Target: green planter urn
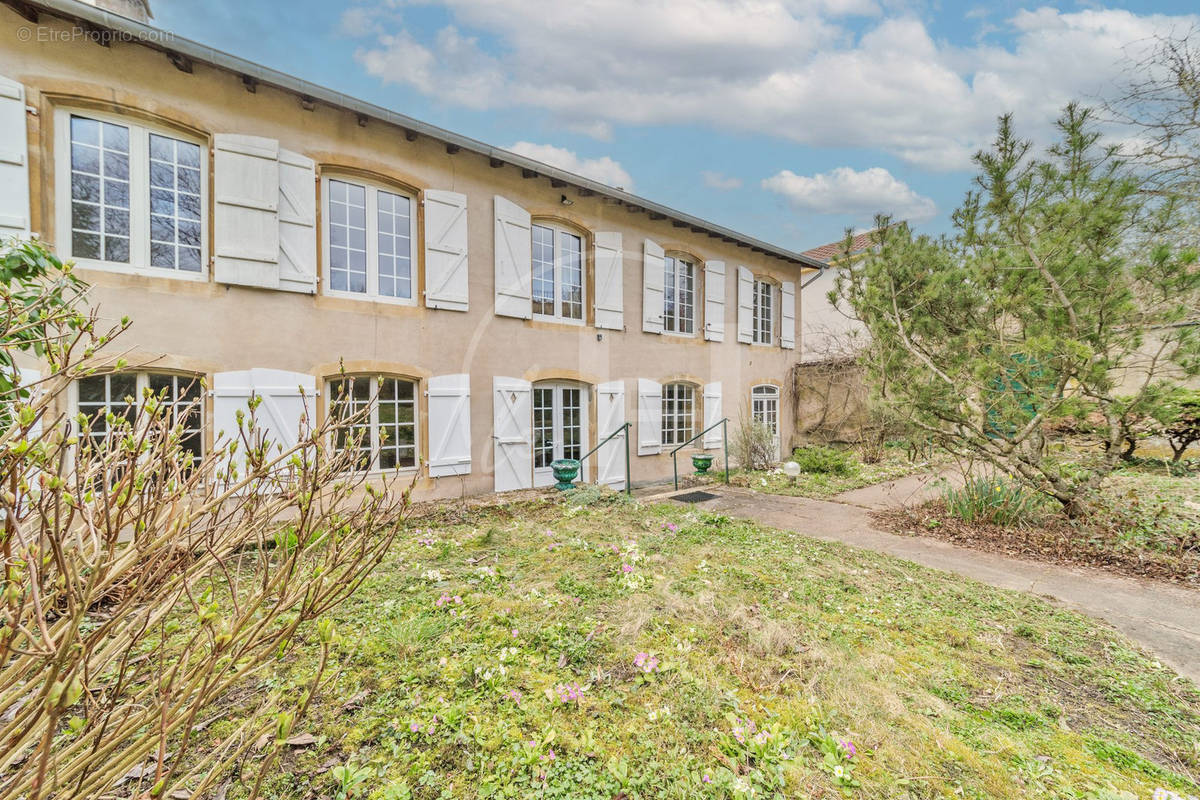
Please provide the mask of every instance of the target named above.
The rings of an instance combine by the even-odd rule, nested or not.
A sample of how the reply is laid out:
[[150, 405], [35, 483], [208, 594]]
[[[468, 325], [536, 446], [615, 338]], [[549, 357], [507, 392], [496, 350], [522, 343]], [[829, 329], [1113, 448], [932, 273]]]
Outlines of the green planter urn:
[[714, 455], [699, 453], [691, 456], [693, 466], [697, 475], [705, 475], [711, 467], [714, 459]]
[[573, 484], [580, 468], [580, 462], [574, 459], [558, 459], [551, 462], [551, 468], [556, 481], [555, 488], [564, 491], [573, 488]]

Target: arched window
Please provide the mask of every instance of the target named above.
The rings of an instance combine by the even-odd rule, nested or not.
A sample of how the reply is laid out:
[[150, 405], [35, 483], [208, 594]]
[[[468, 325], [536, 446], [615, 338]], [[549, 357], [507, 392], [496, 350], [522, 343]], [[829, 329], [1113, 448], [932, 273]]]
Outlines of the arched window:
[[751, 393], [751, 405], [752, 419], [767, 426], [774, 435], [778, 436], [779, 431], [778, 420], [778, 411], [779, 389], [773, 385], [765, 384], [752, 387]]
[[667, 255], [664, 259], [664, 305], [663, 332], [687, 335], [693, 335], [695, 328], [696, 269], [694, 260], [684, 255]]
[[578, 233], [549, 221], [535, 221], [531, 225], [532, 247], [532, 310], [534, 317], [581, 323], [584, 319], [585, 298], [584, 265], [584, 238]]
[[664, 384], [662, 388], [662, 445], [676, 445], [685, 443], [696, 434], [696, 420], [699, 410], [697, 406], [695, 388], [691, 383], [678, 382]]
[[64, 260], [73, 259], [85, 266], [201, 279], [207, 261], [207, 146], [203, 141], [128, 117], [94, 111], [61, 109], [56, 114], [56, 170], [58, 177], [58, 250]]
[[393, 186], [373, 183], [358, 177], [323, 177], [325, 274], [327, 292], [331, 294], [406, 303], [414, 303], [415, 271], [416, 213], [417, 200], [408, 193]]
[[201, 376], [194, 374], [178, 374], [158, 372], [119, 372], [89, 376], [79, 379], [75, 385], [76, 400], [75, 411], [89, 419], [89, 431], [85, 445], [99, 447], [110, 433], [109, 414], [115, 416], [113, 430], [123, 422], [132, 423], [148, 389], [157, 397], [168, 415], [166, 419], [171, 425], [183, 427], [179, 447], [190, 456], [193, 464], [203, 456], [202, 422], [203, 418]]
[[355, 445], [359, 454], [357, 465], [363, 471], [388, 470], [415, 467], [417, 462], [417, 381], [389, 376], [355, 375], [329, 381], [330, 413], [337, 420], [346, 420], [347, 424], [338, 426], [334, 447], [340, 451]]

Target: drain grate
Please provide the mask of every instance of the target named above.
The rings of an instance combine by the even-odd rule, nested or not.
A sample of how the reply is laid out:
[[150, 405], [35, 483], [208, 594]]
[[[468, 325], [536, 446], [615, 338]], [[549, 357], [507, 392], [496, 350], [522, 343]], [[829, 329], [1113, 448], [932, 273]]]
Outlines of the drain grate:
[[693, 491], [673, 496], [670, 499], [683, 503], [698, 503], [717, 498], [715, 494], [703, 491]]

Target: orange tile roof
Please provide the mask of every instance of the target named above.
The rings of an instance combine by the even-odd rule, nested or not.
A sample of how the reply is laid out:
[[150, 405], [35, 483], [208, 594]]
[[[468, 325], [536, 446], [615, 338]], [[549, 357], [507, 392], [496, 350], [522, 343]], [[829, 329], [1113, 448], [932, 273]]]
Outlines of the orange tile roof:
[[[802, 255], [827, 263], [831, 263], [844, 253], [844, 238], [840, 240], [822, 245], [803, 252]], [[854, 236], [851, 246], [851, 255], [866, 251], [872, 246], [871, 237], [877, 229], [873, 229]]]

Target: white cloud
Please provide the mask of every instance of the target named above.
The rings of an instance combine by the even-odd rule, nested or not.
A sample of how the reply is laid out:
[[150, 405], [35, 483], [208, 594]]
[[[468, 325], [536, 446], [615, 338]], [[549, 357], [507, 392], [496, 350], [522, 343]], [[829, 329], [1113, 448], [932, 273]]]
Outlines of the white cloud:
[[[1141, 15], [1122, 10], [1087, 10], [1068, 13], [1049, 8], [1021, 12], [996, 24], [1013, 42], [1008, 46], [979, 43], [961, 46], [934, 39], [920, 19], [903, 13], [886, 16], [872, 0], [609, 0], [563, 3], [553, 0], [412, 0], [444, 6], [453, 21], [430, 42], [417, 42], [393, 17], [356, 56], [367, 71], [385, 81], [407, 84], [440, 101], [475, 108], [544, 108], [571, 130], [611, 135], [611, 124], [696, 124], [771, 135], [809, 145], [879, 148], [928, 169], [956, 169], [968, 166], [971, 153], [991, 140], [997, 114], [1015, 110], [1023, 134], [1044, 135], [1060, 108], [1070, 99], [1093, 97], [1121, 79], [1121, 47], [1144, 41], [1156, 31], [1185, 25], [1200, 18]], [[395, 0], [374, 0], [390, 8]], [[855, 33], [848, 20], [864, 28]]]
[[702, 176], [703, 182], [707, 187], [723, 191], [730, 191], [740, 188], [743, 184], [742, 179], [732, 176], [727, 176], [720, 172], [708, 171], [703, 171]]
[[508, 148], [512, 152], [614, 187], [622, 188], [628, 191], [633, 191], [633, 179], [620, 163], [607, 156], [591, 159], [579, 157], [574, 151], [547, 144], [539, 144], [521, 141]]
[[762, 188], [784, 196], [795, 209], [818, 214], [851, 215], [862, 221], [868, 221], [877, 213], [890, 214], [893, 218], [917, 222], [929, 220], [937, 214], [937, 207], [931, 199], [919, 194], [884, 168], [875, 167], [857, 171], [849, 167], [838, 167], [828, 172], [810, 176], [798, 175], [788, 169], [762, 181]]
[[565, 123], [564, 127], [569, 131], [590, 137], [600, 141], [609, 142], [613, 140], [613, 130], [612, 125], [608, 122], [600, 120], [593, 120], [591, 121], [572, 121]]

